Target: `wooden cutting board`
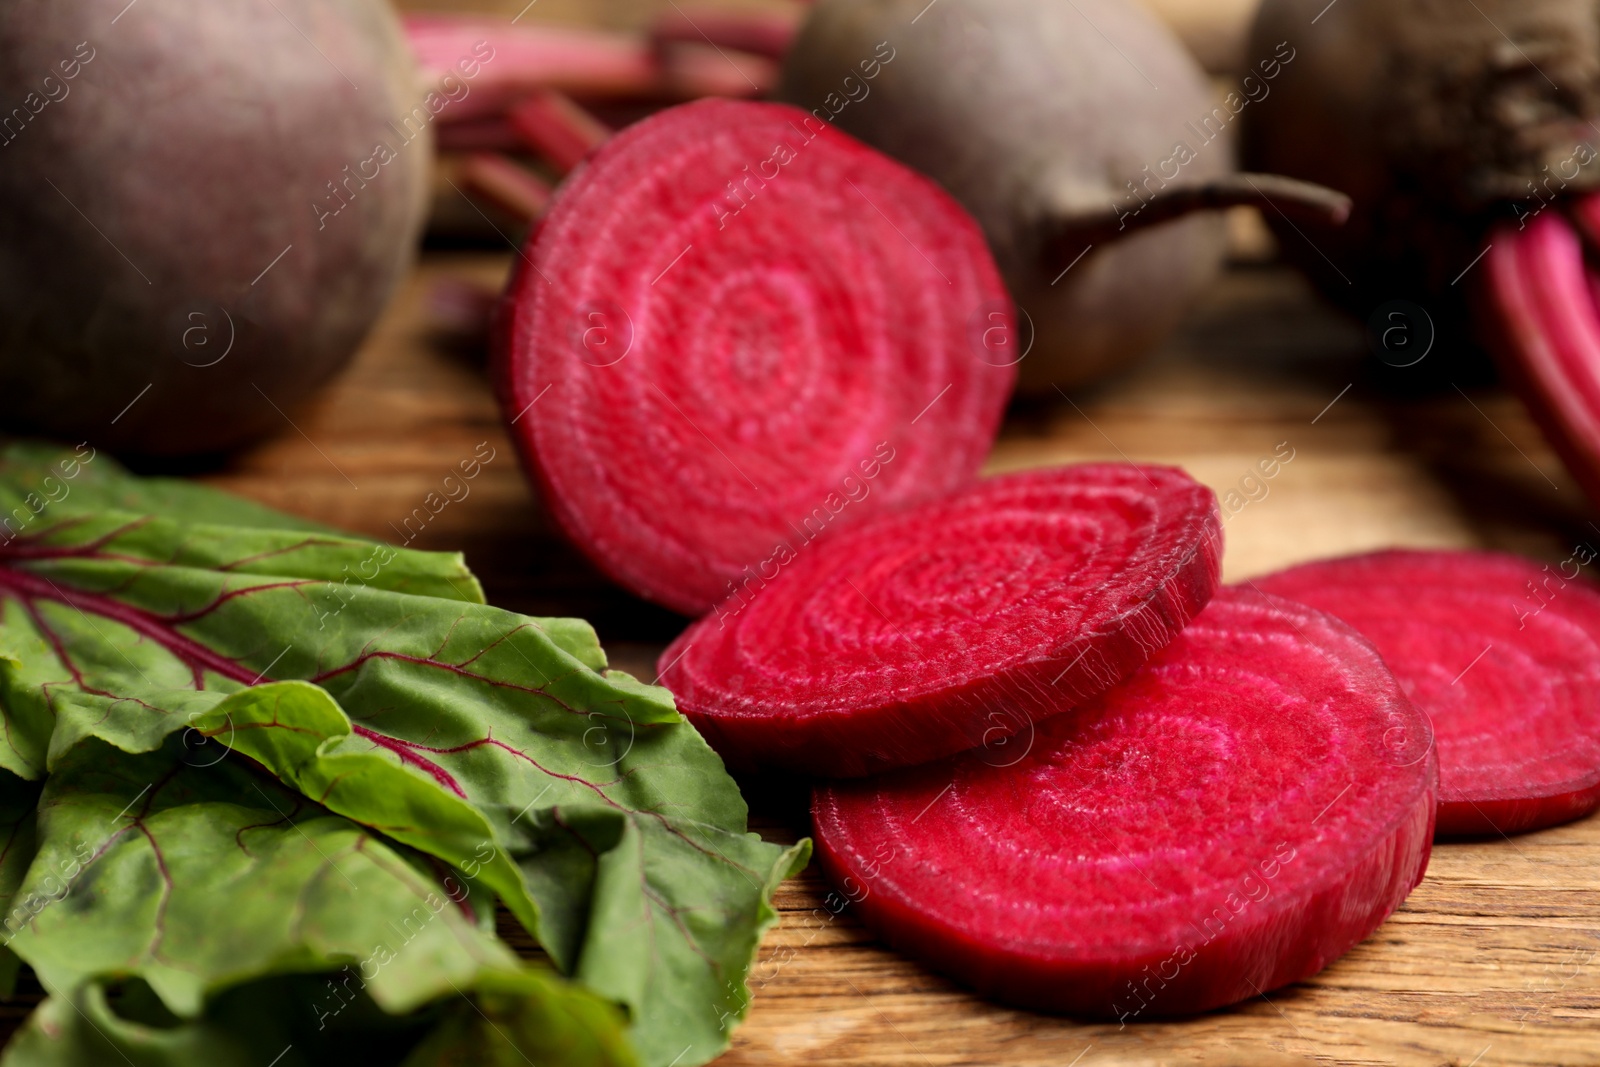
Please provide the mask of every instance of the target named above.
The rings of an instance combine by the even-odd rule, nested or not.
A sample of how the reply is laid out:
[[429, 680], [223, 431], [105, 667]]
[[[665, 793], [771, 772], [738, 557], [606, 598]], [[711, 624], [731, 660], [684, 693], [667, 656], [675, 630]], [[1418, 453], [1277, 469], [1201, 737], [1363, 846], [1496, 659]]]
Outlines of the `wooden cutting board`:
[[[1339, 1063], [1484, 1066], [1600, 1063], [1600, 820], [1507, 840], [1439, 847], [1423, 885], [1373, 937], [1312, 981], [1203, 1018], [1116, 1028], [1008, 1010], [979, 1000], [882, 947], [847, 913], [832, 917], [812, 872], [779, 891], [783, 921], [760, 949], [751, 1012], [724, 1064], [745, 1065], [1167, 1064]], [[1513, 398], [1475, 382], [1459, 352], [1433, 351], [1412, 377], [1376, 378], [1361, 329], [1321, 307], [1294, 274], [1274, 265], [1236, 265], [1217, 283], [1179, 336], [1146, 363], [1091, 391], [1014, 407], [989, 467], [993, 471], [1084, 460], [1125, 458], [1182, 464], [1226, 498], [1260, 459], [1287, 442], [1295, 458], [1226, 521], [1227, 578], [1239, 578], [1305, 559], [1387, 545], [1494, 546], [1559, 561], [1596, 532], [1580, 495]], [[348, 373], [271, 439], [205, 480], [291, 511], [423, 548], [464, 549], [495, 603], [540, 614], [577, 614], [593, 619], [618, 665], [653, 678], [652, 658], [683, 622], [612, 589], [556, 538], [525, 488], [473, 346], [447, 342], [430, 324], [426, 294], [443, 277], [499, 284], [510, 262], [511, 254], [429, 254]], [[787, 841], [806, 832], [804, 787], [747, 782], [760, 830]], [[493, 453], [467, 496], [419, 524], [417, 509], [460, 459]]]

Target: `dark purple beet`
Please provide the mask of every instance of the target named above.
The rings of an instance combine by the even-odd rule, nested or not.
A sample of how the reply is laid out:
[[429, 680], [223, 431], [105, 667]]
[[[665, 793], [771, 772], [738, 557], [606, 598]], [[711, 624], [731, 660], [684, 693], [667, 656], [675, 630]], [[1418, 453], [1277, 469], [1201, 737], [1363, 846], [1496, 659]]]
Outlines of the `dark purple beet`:
[[1307, 220], [1296, 233], [1282, 226], [1283, 247], [1329, 297], [1369, 321], [1393, 300], [1418, 301], [1450, 344], [1439, 346], [1453, 356], [1425, 369], [1457, 375], [1478, 346], [1490, 349], [1592, 501], [1600, 502], [1600, 307], [1596, 306], [1600, 171], [1600, 7], [1598, 0], [1481, 0], [1459, 5], [1436, 0], [1265, 0], [1252, 32], [1252, 51], [1287, 38], [1300, 55], [1273, 95], [1245, 116], [1244, 161], [1341, 190], [1354, 200], [1350, 220], [1336, 231]]
[[1309, 272], [1328, 296], [1365, 317], [1377, 304], [1397, 298], [1458, 300], [1465, 289], [1452, 284], [1488, 244], [1488, 222], [1497, 215], [1515, 218], [1533, 214], [1564, 193], [1600, 187], [1600, 131], [1600, 5], [1593, 0], [1477, 0], [1473, 3], [1403, 0], [1264, 0], [1253, 28], [1247, 54], [1256, 55], [1288, 40], [1298, 56], [1267, 98], [1243, 114], [1241, 154], [1244, 165], [1324, 184], [1352, 197], [1351, 218], [1338, 229], [1303, 221], [1301, 235], [1278, 223], [1286, 254]]
[[0, 258], [0, 426], [82, 439], [127, 452], [169, 457], [224, 449], [285, 425], [285, 414], [346, 363], [403, 276], [421, 224], [432, 137], [425, 94], [393, 13], [382, 0], [136, 0], [7, 0], [0, 14]]

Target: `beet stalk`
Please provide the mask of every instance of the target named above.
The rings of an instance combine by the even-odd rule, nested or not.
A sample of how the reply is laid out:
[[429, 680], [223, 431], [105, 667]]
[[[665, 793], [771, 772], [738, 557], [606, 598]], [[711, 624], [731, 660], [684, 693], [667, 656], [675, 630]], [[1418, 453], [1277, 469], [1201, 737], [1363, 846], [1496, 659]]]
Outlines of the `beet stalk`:
[[702, 41], [652, 41], [643, 36], [533, 24], [458, 15], [411, 15], [404, 21], [406, 35], [426, 77], [436, 82], [452, 76], [463, 56], [485, 56], [468, 94], [440, 117], [446, 125], [500, 115], [526, 95], [542, 90], [556, 90], [589, 99], [663, 99], [677, 102], [707, 96], [751, 97], [767, 91], [775, 81], [776, 67], [767, 57], [713, 46]]
[[549, 204], [554, 191], [546, 181], [515, 160], [499, 153], [472, 153], [462, 160], [458, 172], [464, 190], [519, 220], [530, 222], [543, 215]]
[[652, 26], [651, 35], [658, 42], [674, 41], [711, 44], [718, 47], [730, 48], [777, 60], [784, 58], [792, 44], [804, 12], [798, 5], [785, 9], [742, 11], [722, 5], [674, 4], [672, 10], [663, 13]]
[[525, 23], [507, 26], [506, 21], [447, 15], [415, 15], [405, 18], [405, 33], [425, 75], [436, 80], [450, 74], [461, 56], [474, 55], [474, 48], [490, 56], [472, 90], [477, 99], [451, 112], [453, 122], [502, 110], [509, 100], [538, 89], [552, 88], [595, 96], [627, 96], [651, 93], [659, 87], [662, 70], [648, 42], [640, 38], [594, 30], [561, 28]]
[[508, 112], [509, 122], [528, 147], [563, 174], [570, 172], [585, 156], [607, 138], [612, 131], [570, 98], [553, 90], [541, 90], [531, 94]]
[[1507, 370], [1552, 444], [1592, 500], [1600, 501], [1600, 317], [1595, 306], [1593, 269], [1586, 265], [1582, 238], [1560, 213], [1549, 213], [1522, 229], [1508, 222], [1493, 229], [1483, 282], [1489, 296], [1484, 312]]

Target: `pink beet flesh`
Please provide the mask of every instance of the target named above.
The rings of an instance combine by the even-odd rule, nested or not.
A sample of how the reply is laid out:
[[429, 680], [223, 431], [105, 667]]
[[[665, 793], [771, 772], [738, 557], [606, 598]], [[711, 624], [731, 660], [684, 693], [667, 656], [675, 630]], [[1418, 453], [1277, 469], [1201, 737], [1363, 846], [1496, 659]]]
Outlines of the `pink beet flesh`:
[[831, 881], [885, 940], [983, 993], [1016, 1005], [1127, 1021], [1200, 1011], [1245, 999], [1316, 973], [1374, 930], [1421, 879], [1430, 853], [1437, 772], [1426, 724], [1368, 642], [1334, 618], [1277, 598], [1225, 588], [1179, 637], [1132, 677], [1087, 706], [1043, 723], [1026, 754], [1006, 767], [978, 752], [873, 780], [819, 785], [813, 807], [818, 856]]
[[1205, 603], [1217, 584], [1221, 542], [1216, 500], [1212, 492], [1174, 468], [1092, 464], [1011, 475], [979, 483], [944, 499], [886, 516], [798, 552], [770, 581], [747, 585], [686, 632], [661, 657], [661, 681], [675, 692], [679, 706], [724, 758], [736, 766], [776, 766], [828, 776], [852, 776], [924, 762], [987, 743], [995, 754], [1022, 744], [1035, 721], [1069, 708], [1115, 684], [1169, 642]]
[[1550, 826], [1582, 816], [1600, 804], [1600, 591], [1578, 576], [1583, 561], [1575, 557], [1561, 567], [1543, 567], [1523, 559], [1487, 553], [1395, 551], [1308, 564], [1256, 581], [1260, 588], [1339, 616], [1374, 642], [1413, 700], [1432, 717], [1440, 761], [1439, 832], [1443, 835], [1501, 834]]
[[659, 113], [610, 139], [562, 185], [508, 293], [499, 352], [501, 396], [517, 442], [557, 521], [603, 570], [641, 595], [691, 615], [704, 613], [741, 583], [761, 580], [812, 541], [889, 506], [939, 497], [972, 480], [990, 448], [1015, 375], [1011, 308], [980, 231], [960, 207], [932, 183], [795, 108], [710, 99]]

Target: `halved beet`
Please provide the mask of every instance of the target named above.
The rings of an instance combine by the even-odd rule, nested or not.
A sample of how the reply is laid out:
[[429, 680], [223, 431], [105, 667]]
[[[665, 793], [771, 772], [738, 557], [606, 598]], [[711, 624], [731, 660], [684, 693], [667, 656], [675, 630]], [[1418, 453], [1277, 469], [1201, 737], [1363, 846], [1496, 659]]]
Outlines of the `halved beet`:
[[1205, 1011], [1311, 976], [1374, 930], [1421, 879], [1430, 853], [1437, 772], [1424, 716], [1410, 703], [1369, 642], [1332, 617], [1289, 601], [1229, 588], [1143, 669], [1087, 706], [1042, 724], [1027, 755], [1006, 767], [973, 753], [873, 780], [818, 785], [813, 804], [817, 852], [826, 874], [884, 939], [963, 983], [1011, 1004], [1124, 1020]]
[[891, 505], [938, 497], [972, 480], [991, 445], [1015, 375], [1013, 312], [981, 233], [959, 205], [927, 180], [799, 110], [776, 105], [709, 99], [665, 111], [615, 135], [564, 183], [513, 281], [502, 318], [498, 378], [512, 431], [555, 519], [604, 571], [639, 594], [686, 613], [703, 614], [741, 583], [823, 534]]
[[1213, 492], [1173, 467], [1091, 464], [1010, 475], [979, 483], [945, 499], [895, 513], [800, 551], [762, 580], [750, 583], [682, 635], [661, 657], [661, 682], [674, 690], [680, 708], [723, 756], [735, 766], [777, 766], [829, 776], [852, 776], [924, 762], [987, 743], [997, 759], [1013, 735], [1029, 736], [1033, 722], [1071, 707], [1115, 684], [1169, 642], [1204, 605], [1217, 585], [1222, 541]]
[[1510, 833], [1558, 824], [1589, 813], [1600, 803], [1600, 592], [1577, 574], [1596, 554], [1591, 548], [1555, 569], [1512, 556], [1478, 552], [1394, 551], [1307, 564], [1257, 581], [1259, 587], [1339, 616], [1374, 642], [1412, 699], [1431, 716], [1440, 756], [1440, 835]]

